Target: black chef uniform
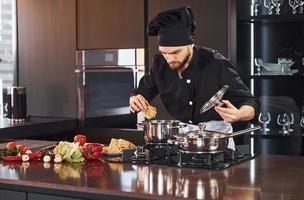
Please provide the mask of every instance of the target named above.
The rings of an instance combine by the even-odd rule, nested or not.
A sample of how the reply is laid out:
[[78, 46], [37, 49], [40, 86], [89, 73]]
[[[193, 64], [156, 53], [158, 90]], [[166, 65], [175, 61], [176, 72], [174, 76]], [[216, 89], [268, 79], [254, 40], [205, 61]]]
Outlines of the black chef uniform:
[[141, 79], [138, 87], [132, 91], [131, 96], [139, 94], [142, 95], [150, 102], [158, 93], [167, 110], [174, 118], [187, 123], [199, 124], [197, 123], [214, 120], [223, 120], [213, 108], [200, 115], [200, 108], [219, 90], [225, 85], [229, 86], [228, 92], [225, 94], [223, 99], [228, 100], [239, 109], [243, 105], [251, 105], [257, 114], [258, 105], [255, 98], [251, 94], [247, 87], [243, 83], [239, 75], [234, 69], [231, 63], [226, 58], [216, 51], [209, 48], [193, 46], [193, 58], [191, 63], [182, 73], [182, 80], [178, 75], [177, 71], [173, 71], [168, 65], [163, 56], [159, 54], [154, 57], [154, 62], [149, 74], [147, 74]]

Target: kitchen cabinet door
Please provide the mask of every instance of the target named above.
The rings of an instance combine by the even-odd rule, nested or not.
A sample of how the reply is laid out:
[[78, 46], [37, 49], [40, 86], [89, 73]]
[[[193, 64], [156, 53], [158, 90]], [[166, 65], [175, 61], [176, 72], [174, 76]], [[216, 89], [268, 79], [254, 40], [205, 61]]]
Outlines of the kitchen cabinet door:
[[143, 47], [144, 45], [144, 0], [77, 0], [77, 49], [82, 49], [128, 48]]
[[26, 192], [13, 191], [9, 190], [0, 190], [1, 197], [0, 198], [1, 199], [11, 199], [26, 200]]
[[78, 198], [71, 198], [58, 196], [52, 195], [38, 194], [32, 193], [28, 193], [28, 199], [26, 200], [82, 200]]
[[76, 4], [75, 0], [18, 0], [18, 63], [19, 84], [26, 87], [27, 93], [27, 106], [28, 114], [39, 116], [75, 117], [76, 113], [76, 77], [74, 73], [75, 62], [76, 38], [76, 27], [75, 23], [76, 19], [75, 12], [76, 8]]

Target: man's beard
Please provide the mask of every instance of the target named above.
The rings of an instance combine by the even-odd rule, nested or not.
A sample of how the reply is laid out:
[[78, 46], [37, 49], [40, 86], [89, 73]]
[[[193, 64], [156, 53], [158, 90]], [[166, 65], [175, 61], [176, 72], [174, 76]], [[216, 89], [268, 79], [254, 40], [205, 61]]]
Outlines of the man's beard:
[[184, 58], [182, 62], [172, 62], [168, 63], [169, 67], [173, 70], [178, 70], [182, 68], [183, 68], [183, 67], [189, 59], [190, 55], [190, 53], [188, 53], [188, 55]]

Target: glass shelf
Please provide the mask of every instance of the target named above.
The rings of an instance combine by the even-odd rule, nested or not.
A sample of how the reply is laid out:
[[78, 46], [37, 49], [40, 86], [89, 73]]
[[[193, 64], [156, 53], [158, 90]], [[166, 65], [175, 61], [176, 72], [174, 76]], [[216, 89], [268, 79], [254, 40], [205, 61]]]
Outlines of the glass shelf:
[[304, 135], [302, 134], [292, 134], [288, 135], [276, 134], [268, 134], [256, 133], [257, 134], [250, 135], [250, 137], [265, 138], [284, 138], [299, 137], [303, 137]]
[[303, 79], [304, 77], [304, 75], [302, 74], [298, 74], [300, 75], [252, 75], [251, 74], [250, 79], [286, 79], [284, 80], [288, 79], [292, 80], [299, 79]]
[[249, 134], [250, 137], [254, 137], [269, 138], [278, 138], [295, 137], [303, 137], [304, 135], [304, 134], [300, 132], [302, 131], [295, 132], [291, 132], [288, 134], [282, 135], [284, 134], [282, 134], [278, 132], [282, 129], [276, 128], [270, 128], [270, 131], [266, 132], [268, 134], [266, 134], [260, 130], [261, 131], [256, 131], [252, 134]]
[[240, 19], [239, 18], [238, 23], [246, 23], [263, 22], [299, 22], [304, 22], [304, 14], [299, 14], [295, 15], [269, 15], [253, 16], [246, 19]]

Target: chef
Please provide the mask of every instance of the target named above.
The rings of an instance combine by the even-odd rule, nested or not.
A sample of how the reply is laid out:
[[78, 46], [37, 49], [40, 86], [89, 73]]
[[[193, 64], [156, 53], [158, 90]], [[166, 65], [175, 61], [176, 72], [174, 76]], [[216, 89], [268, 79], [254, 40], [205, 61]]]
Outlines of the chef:
[[[257, 102], [243, 82], [233, 66], [228, 59], [215, 50], [194, 44], [195, 21], [191, 8], [187, 6], [162, 12], [155, 16], [148, 25], [148, 36], [158, 36], [159, 50], [159, 54], [154, 56], [153, 66], [150, 68], [150, 72], [141, 79], [138, 87], [131, 92], [130, 101], [129, 100], [131, 113], [145, 111], [150, 104], [149, 103], [158, 93], [167, 111], [174, 118], [190, 124], [199, 124], [200, 122], [221, 121], [224, 123], [231, 123], [252, 120], [255, 116], [257, 112], [258, 106]], [[229, 85], [229, 89], [225, 95], [223, 100], [224, 106], [220, 107], [218, 106], [201, 114], [199, 109], [215, 94], [225, 85]]]

